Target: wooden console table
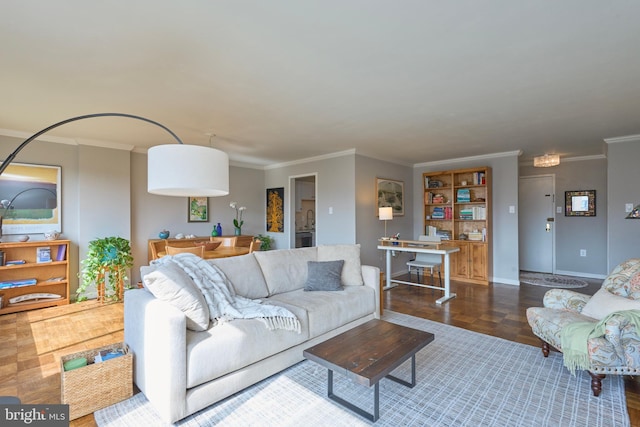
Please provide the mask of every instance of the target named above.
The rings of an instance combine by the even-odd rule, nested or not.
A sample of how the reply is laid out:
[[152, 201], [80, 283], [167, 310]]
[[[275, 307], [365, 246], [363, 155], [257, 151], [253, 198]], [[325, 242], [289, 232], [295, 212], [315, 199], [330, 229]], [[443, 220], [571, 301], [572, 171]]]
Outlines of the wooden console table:
[[[403, 284], [430, 288], [444, 291], [444, 296], [435, 301], [438, 305], [444, 302], [456, 297], [456, 294], [450, 292], [450, 254], [460, 251], [459, 247], [448, 246], [444, 246], [442, 242], [417, 241], [409, 240], [394, 240], [380, 239], [377, 249], [386, 251], [386, 285], [383, 290], [392, 289], [392, 284]], [[442, 287], [422, 284], [413, 282], [397, 280], [391, 278], [391, 259], [393, 251], [400, 252], [427, 253], [434, 254], [439, 254], [444, 256], [444, 284]]]
[[[181, 247], [188, 247], [195, 246], [195, 243], [204, 242], [210, 242], [210, 236], [203, 236], [201, 237], [177, 239], [173, 238], [165, 239], [148, 239], [148, 261], [151, 262], [153, 260], [158, 258], [160, 251], [164, 253], [166, 245]], [[249, 247], [254, 237], [250, 235], [244, 235], [240, 236], [220, 236], [223, 237], [237, 237], [235, 248], [239, 250], [230, 250], [220, 251], [221, 247], [218, 248], [215, 255], [205, 256], [205, 258], [212, 258], [233, 256], [242, 255], [248, 253]], [[215, 251], [206, 251], [205, 255], [212, 253]]]

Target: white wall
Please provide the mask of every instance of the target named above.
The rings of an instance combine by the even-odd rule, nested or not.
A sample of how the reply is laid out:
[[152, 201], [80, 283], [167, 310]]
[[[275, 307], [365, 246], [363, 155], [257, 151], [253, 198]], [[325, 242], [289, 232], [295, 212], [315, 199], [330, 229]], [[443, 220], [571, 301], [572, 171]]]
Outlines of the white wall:
[[608, 168], [607, 179], [608, 195], [607, 206], [608, 230], [608, 272], [621, 262], [630, 258], [640, 258], [640, 219], [626, 219], [625, 204], [631, 203], [635, 206], [640, 204], [640, 169], [638, 165], [640, 158], [640, 135], [635, 138], [621, 139], [620, 142], [611, 143], [607, 145]]

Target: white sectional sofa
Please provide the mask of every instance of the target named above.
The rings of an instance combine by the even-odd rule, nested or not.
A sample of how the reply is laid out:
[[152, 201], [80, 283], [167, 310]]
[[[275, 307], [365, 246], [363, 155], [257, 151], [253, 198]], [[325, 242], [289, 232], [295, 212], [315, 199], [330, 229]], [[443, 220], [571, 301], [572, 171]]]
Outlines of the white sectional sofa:
[[[203, 331], [189, 330], [192, 315], [176, 307], [172, 300], [156, 298], [148, 289], [129, 290], [125, 294], [125, 340], [134, 354], [134, 381], [164, 420], [174, 422], [227, 397], [288, 367], [303, 360], [303, 350], [353, 327], [379, 316], [379, 268], [371, 266], [360, 266], [360, 245], [329, 245], [318, 247], [257, 252], [244, 256], [211, 260], [207, 261], [220, 269], [232, 284], [236, 294], [286, 308], [296, 316], [300, 323], [300, 332], [278, 329], [269, 331], [261, 321], [253, 319], [237, 319], [213, 326], [211, 321]], [[345, 260], [340, 277], [345, 289], [337, 291], [304, 291], [308, 281], [308, 269], [320, 265], [312, 262]], [[143, 278], [154, 276], [154, 265], [142, 268]]]

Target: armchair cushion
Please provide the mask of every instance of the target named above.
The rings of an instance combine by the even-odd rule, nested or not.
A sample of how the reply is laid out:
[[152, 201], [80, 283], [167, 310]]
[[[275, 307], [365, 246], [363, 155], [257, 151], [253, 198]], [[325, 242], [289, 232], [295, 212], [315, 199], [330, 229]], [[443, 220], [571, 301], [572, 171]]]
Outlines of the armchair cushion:
[[604, 318], [613, 312], [625, 310], [640, 310], [640, 300], [636, 300], [613, 294], [602, 287], [591, 297], [582, 310], [582, 314], [599, 320]]

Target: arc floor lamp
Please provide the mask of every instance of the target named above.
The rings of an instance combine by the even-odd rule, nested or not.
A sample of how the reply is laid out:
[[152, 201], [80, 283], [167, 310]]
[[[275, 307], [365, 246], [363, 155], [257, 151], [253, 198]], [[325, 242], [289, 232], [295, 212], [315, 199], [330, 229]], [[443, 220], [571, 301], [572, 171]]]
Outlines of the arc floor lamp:
[[129, 118], [144, 121], [160, 127], [170, 134], [179, 143], [154, 146], [148, 150], [148, 193], [171, 196], [202, 196], [213, 197], [227, 195], [229, 191], [228, 166], [228, 157], [226, 153], [210, 147], [184, 144], [175, 133], [165, 126], [155, 121], [139, 116], [122, 113], [97, 113], [70, 118], [54, 124], [34, 134], [17, 147], [4, 161], [0, 167], [0, 176], [24, 147], [41, 135], [53, 129], [68, 123], [85, 119], [111, 116]]
[[[148, 161], [147, 188], [149, 193], [158, 195], [175, 196], [191, 196], [212, 197], [228, 195], [229, 191], [228, 155], [222, 151], [210, 147], [184, 144], [176, 134], [164, 125], [144, 117], [123, 113], [94, 113], [70, 118], [51, 125], [29, 137], [16, 148], [0, 165], [0, 176], [22, 149], [43, 134], [53, 129], [68, 123], [86, 119], [102, 117], [120, 117], [140, 120], [162, 128], [174, 138], [178, 144], [164, 144], [151, 147], [148, 151]], [[2, 224], [2, 216], [0, 216], [0, 236]]]

